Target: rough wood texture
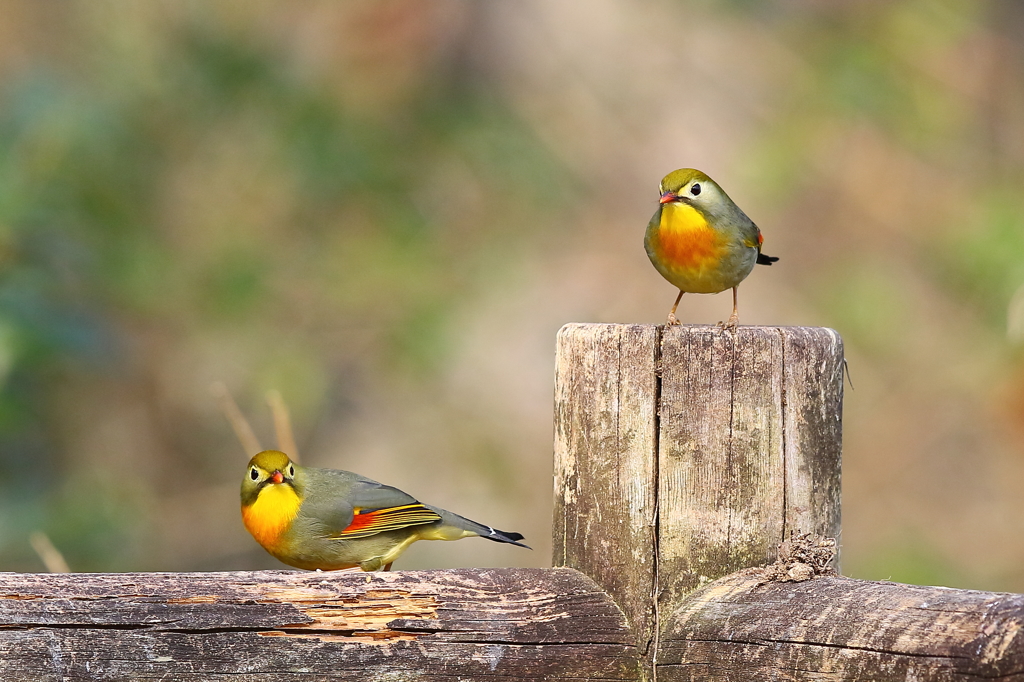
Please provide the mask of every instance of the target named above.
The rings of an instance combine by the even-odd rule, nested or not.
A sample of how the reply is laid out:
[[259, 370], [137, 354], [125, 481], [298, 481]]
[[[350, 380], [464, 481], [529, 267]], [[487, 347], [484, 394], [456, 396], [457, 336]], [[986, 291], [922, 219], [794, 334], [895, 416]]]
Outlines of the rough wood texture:
[[555, 464], [554, 565], [575, 567], [594, 578], [624, 610], [639, 646], [646, 648], [653, 638], [656, 501], [656, 430], [658, 329], [652, 326], [602, 325], [567, 325], [559, 331], [555, 386]]
[[577, 568], [595, 579], [620, 604], [638, 633], [641, 647], [656, 630], [649, 594], [660, 594], [656, 609], [670, 609], [690, 591], [735, 570], [773, 561], [777, 546], [789, 533], [812, 532], [835, 537], [839, 530], [839, 484], [841, 441], [842, 345], [835, 331], [815, 328], [740, 327], [734, 332], [706, 326], [682, 326], [571, 324], [559, 331], [555, 399], [555, 564]]
[[[202, 574], [0, 574], [0, 679], [15, 682], [26, 680], [367, 680], [641, 680], [648, 675], [620, 610], [584, 575], [569, 569], [462, 570], [361, 574], [270, 572]], [[1024, 596], [831, 578], [794, 583], [765, 583], [762, 570], [740, 572], [705, 586], [662, 615], [666, 625], [658, 643], [656, 677], [663, 682], [691, 680], [941, 681], [1024, 680]]]
[[800, 583], [762, 583], [758, 571], [744, 571], [718, 581], [689, 596], [674, 613], [663, 614], [667, 620], [658, 655], [657, 678], [659, 682], [761, 680], [869, 681], [912, 680], [917, 681], [1024, 680], [1024, 595], [973, 591], [824, 577]]
[[471, 679], [502, 680], [579, 679], [632, 680], [638, 677], [639, 658], [620, 611], [592, 581], [576, 571], [561, 569], [484, 569], [363, 574], [272, 572], [165, 574], [0, 574], [0, 679], [6, 681], [165, 680], [428, 680], [440, 682]]
[[659, 589], [666, 608], [697, 587], [736, 570], [770, 562], [775, 558], [777, 546], [789, 533], [814, 532], [835, 538], [839, 531], [839, 487], [841, 440], [842, 345], [833, 330], [813, 328], [740, 327], [733, 333], [707, 326], [676, 326], [663, 329], [659, 448]]
[[[842, 437], [842, 411], [844, 368], [842, 341], [834, 330], [821, 328], [795, 328], [783, 328], [783, 412], [786, 483], [785, 532], [810, 533], [826, 537], [837, 537], [841, 526], [840, 484]], [[838, 554], [834, 568], [839, 569]]]

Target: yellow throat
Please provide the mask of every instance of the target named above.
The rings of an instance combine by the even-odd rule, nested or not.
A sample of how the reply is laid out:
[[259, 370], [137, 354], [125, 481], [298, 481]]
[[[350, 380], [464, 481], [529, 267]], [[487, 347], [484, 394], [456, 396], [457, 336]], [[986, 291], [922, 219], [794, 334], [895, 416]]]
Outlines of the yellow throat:
[[660, 257], [673, 269], [698, 270], [712, 266], [720, 258], [722, 251], [720, 236], [707, 222], [701, 213], [687, 204], [673, 202], [665, 205], [662, 211], [656, 248]]
[[244, 525], [259, 543], [266, 548], [270, 549], [276, 546], [282, 533], [288, 528], [298, 513], [302, 501], [290, 484], [271, 484], [265, 486], [259, 493], [255, 502], [251, 505], [241, 507]]

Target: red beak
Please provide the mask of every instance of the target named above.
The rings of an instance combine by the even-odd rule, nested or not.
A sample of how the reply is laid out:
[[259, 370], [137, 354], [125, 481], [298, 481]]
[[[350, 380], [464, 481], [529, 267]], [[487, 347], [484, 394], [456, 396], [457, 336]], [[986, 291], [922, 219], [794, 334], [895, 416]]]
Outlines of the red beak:
[[283, 482], [284, 478], [283, 474], [279, 471], [275, 471], [270, 478], [271, 483], [279, 484]]
[[678, 200], [678, 195], [671, 191], [667, 191], [662, 194], [659, 203], [663, 204], [671, 202]]

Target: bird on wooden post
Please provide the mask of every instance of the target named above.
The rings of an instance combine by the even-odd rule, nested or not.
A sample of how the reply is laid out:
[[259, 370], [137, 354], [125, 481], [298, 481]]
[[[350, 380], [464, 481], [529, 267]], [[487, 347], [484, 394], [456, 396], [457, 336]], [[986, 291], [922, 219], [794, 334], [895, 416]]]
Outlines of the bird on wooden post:
[[252, 456], [242, 482], [241, 499], [243, 521], [248, 531], [269, 553], [284, 563], [303, 569], [335, 570], [358, 567], [365, 571], [390, 570], [391, 564], [409, 545], [418, 540], [455, 540], [475, 536], [523, 547], [521, 534], [496, 530], [442, 509], [421, 503], [400, 490], [347, 471], [298, 466], [282, 451], [266, 450]]
[[668, 315], [667, 325], [679, 325], [675, 313], [683, 293], [718, 293], [729, 288], [733, 289], [733, 311], [727, 322], [718, 325], [734, 329], [738, 323], [737, 289], [739, 284], [749, 275], [755, 264], [770, 265], [779, 259], [761, 253], [763, 238], [758, 227], [731, 199], [715, 181], [699, 170], [686, 168], [674, 171], [663, 178], [659, 187], [660, 199], [659, 206], [648, 225], [645, 236], [645, 247], [651, 261], [661, 275], [680, 290]]

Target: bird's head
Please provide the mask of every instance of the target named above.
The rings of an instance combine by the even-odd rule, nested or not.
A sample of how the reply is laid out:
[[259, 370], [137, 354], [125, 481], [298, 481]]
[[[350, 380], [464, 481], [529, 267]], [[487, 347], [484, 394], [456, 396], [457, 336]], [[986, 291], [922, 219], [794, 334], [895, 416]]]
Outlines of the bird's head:
[[242, 500], [250, 503], [256, 499], [261, 491], [268, 486], [287, 485], [294, 487], [296, 475], [298, 471], [296, 466], [285, 453], [275, 450], [265, 450], [252, 457], [242, 482]]
[[718, 213], [723, 204], [732, 204], [731, 200], [711, 178], [701, 171], [694, 169], [687, 168], [674, 171], [664, 177], [659, 187], [660, 199], [660, 205], [675, 202], [686, 203], [701, 209], [708, 213]]

